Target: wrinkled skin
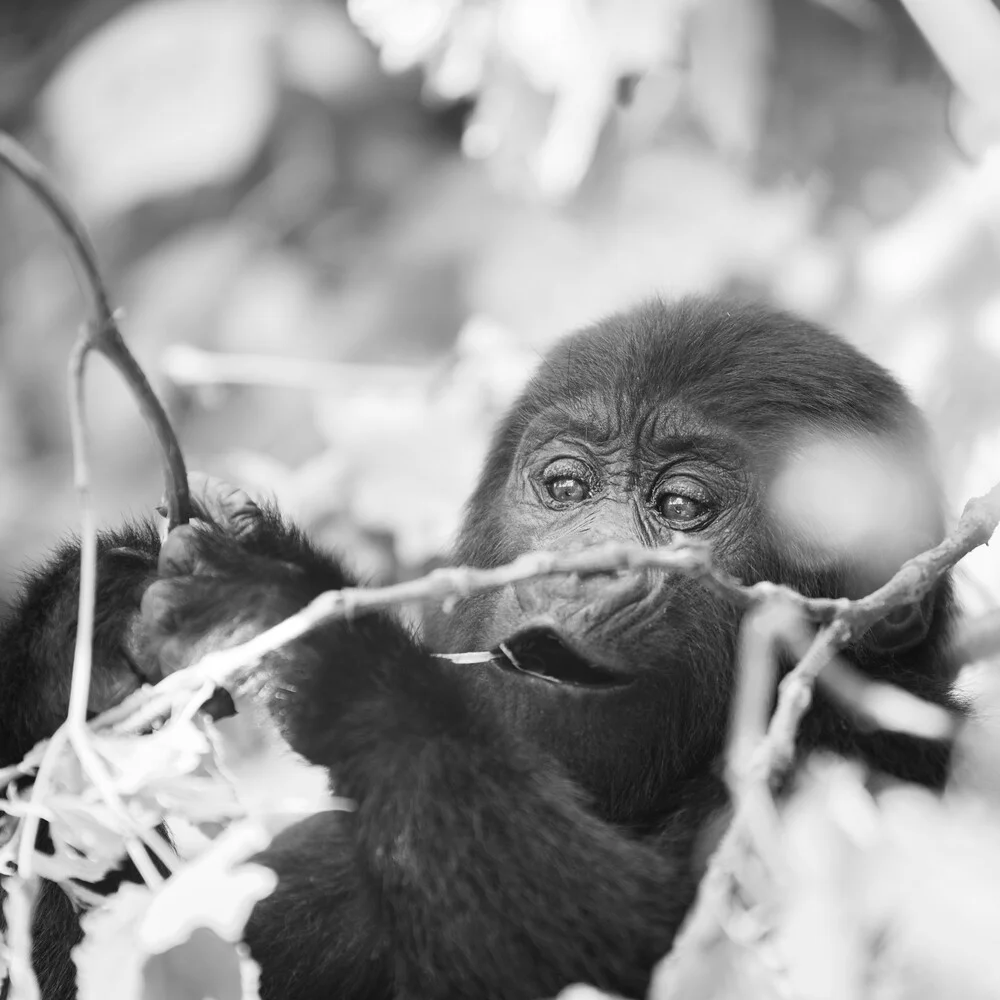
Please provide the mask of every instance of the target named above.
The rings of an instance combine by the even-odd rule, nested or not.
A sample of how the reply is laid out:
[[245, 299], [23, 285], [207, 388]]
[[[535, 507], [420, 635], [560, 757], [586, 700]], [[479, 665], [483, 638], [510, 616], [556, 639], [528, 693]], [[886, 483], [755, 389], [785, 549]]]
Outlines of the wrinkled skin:
[[[652, 572], [532, 581], [462, 601], [450, 613], [432, 612], [422, 644], [386, 613], [329, 623], [265, 664], [257, 697], [299, 755], [328, 771], [335, 789], [358, 803], [355, 814], [321, 813], [283, 833], [260, 859], [280, 874], [277, 892], [257, 906], [246, 933], [269, 997], [541, 997], [581, 980], [627, 996], [643, 996], [654, 963], [667, 951], [693, 896], [707, 834], [726, 803], [718, 773], [730, 708], [739, 611], [682, 573]], [[498, 429], [458, 540], [455, 563], [493, 567], [534, 549], [571, 550], [605, 540], [661, 545], [685, 537], [710, 543], [717, 565], [746, 582], [775, 579], [815, 595], [857, 595], [884, 579], [892, 562], [938, 540], [943, 524], [921, 418], [888, 374], [828, 333], [780, 313], [694, 301], [671, 307], [655, 303], [584, 330], [555, 349]], [[202, 478], [191, 483], [204, 523], [175, 530], [158, 555], [154, 538], [129, 535], [133, 563], [119, 566], [110, 550], [126, 544], [116, 535], [105, 540], [102, 568], [117, 575], [102, 591], [97, 635], [104, 699], [186, 665], [207, 650], [245, 639], [296, 611], [318, 593], [352, 584], [341, 565], [239, 491]], [[872, 440], [896, 458], [905, 495], [922, 499], [903, 513], [888, 509], [879, 549], [836, 547], [777, 516], [773, 484], [807, 433]], [[4, 636], [3, 703], [18, 705], [4, 764], [57, 723], [67, 684], [67, 611], [52, 596], [75, 588], [68, 550], [35, 578]], [[944, 653], [951, 605], [947, 580], [928, 599], [865, 636], [847, 653], [860, 667], [948, 705], [952, 669]], [[898, 736], [858, 732], [820, 697], [800, 730], [800, 751], [834, 748], [891, 775], [939, 788], [947, 773], [948, 747]], [[46, 997], [70, 995], [72, 978], [65, 961], [73, 920], [57, 890], [49, 893], [38, 917], [36, 950]], [[430, 651], [497, 650], [495, 660], [470, 667], [435, 658]]]

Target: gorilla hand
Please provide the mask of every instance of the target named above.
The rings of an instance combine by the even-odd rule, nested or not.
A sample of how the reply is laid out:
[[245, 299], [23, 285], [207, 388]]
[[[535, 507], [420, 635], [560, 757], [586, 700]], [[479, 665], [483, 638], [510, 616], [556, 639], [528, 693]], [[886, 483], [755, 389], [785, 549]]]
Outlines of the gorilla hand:
[[[159, 562], [160, 578], [148, 588], [142, 602], [146, 657], [165, 675], [190, 665], [210, 651], [243, 643], [295, 613], [321, 593], [354, 585], [334, 558], [313, 548], [296, 529], [286, 526], [273, 510], [259, 508], [243, 493], [214, 479], [192, 478], [192, 498], [201, 523], [176, 528], [164, 543]], [[426, 653], [417, 649], [404, 628], [384, 614], [365, 614], [353, 619], [327, 622], [263, 660], [244, 692], [278, 724], [287, 742], [307, 759], [330, 766], [332, 757], [353, 756], [358, 747], [333, 749], [329, 734], [349, 716], [390, 718], [397, 714], [386, 703], [401, 700], [400, 715], [413, 716], [408, 690], [433, 665]], [[369, 720], [357, 728], [368, 733], [374, 732]], [[419, 664], [415, 671], [402, 666], [415, 661]], [[348, 724], [340, 732], [357, 731]]]
[[[38, 740], [49, 736], [65, 720], [71, 683], [79, 597], [80, 549], [78, 541], [64, 544], [41, 570], [29, 577], [6, 622], [0, 628], [0, 648], [4, 653], [1, 675], [4, 703], [9, 707], [0, 730], [0, 763], [10, 763], [21, 758]], [[155, 575], [159, 538], [154, 524], [129, 525], [99, 535], [97, 546], [97, 584], [93, 639], [93, 665], [87, 714], [99, 714], [145, 683], [159, 678], [155, 671], [148, 671], [140, 653], [139, 608], [143, 590]]]
[[[148, 588], [142, 600], [144, 640], [143, 655], [151, 670], [163, 676], [190, 665], [209, 652], [244, 642], [293, 614], [321, 591], [343, 587], [351, 582], [333, 560], [314, 551], [297, 530], [285, 525], [275, 511], [257, 506], [245, 492], [215, 479], [193, 473], [189, 482], [197, 522], [172, 530], [162, 548], [158, 564], [160, 578]], [[205, 707], [216, 717], [233, 713], [232, 702], [220, 691]], [[265, 663], [256, 677], [263, 680], [269, 673], [270, 663]]]
[[245, 492], [220, 480], [195, 473], [190, 476], [189, 484], [196, 522], [173, 529], [161, 548], [158, 563], [159, 578], [148, 587], [141, 601], [144, 641], [144, 657], [151, 670], [166, 675], [187, 666], [211, 650], [237, 644], [270, 627], [295, 610], [294, 583], [299, 573], [293, 562], [297, 549], [298, 535], [284, 526], [275, 512], [258, 507]]

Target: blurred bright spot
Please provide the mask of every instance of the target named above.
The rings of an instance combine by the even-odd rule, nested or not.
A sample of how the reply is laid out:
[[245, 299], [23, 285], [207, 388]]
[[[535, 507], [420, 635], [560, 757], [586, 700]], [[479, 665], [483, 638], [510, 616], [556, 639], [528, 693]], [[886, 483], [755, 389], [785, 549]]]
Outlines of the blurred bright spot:
[[282, 69], [286, 79], [302, 90], [328, 100], [350, 100], [367, 89], [363, 84], [367, 81], [370, 89], [376, 80], [377, 68], [372, 54], [343, 11], [334, 5], [316, 0], [303, 0], [289, 5], [288, 12], [281, 25]]
[[382, 67], [389, 73], [401, 72], [411, 68], [431, 56], [443, 41], [462, 0], [348, 0], [348, 14], [361, 31], [369, 37], [380, 50]]
[[889, 443], [862, 436], [817, 437], [805, 441], [775, 478], [768, 501], [779, 531], [805, 547], [810, 556], [825, 554], [837, 560], [846, 560], [879, 576], [896, 569], [903, 560], [938, 540], [933, 537], [935, 526], [928, 513], [933, 510], [937, 497], [921, 495], [921, 487], [930, 488], [929, 481], [923, 484]]

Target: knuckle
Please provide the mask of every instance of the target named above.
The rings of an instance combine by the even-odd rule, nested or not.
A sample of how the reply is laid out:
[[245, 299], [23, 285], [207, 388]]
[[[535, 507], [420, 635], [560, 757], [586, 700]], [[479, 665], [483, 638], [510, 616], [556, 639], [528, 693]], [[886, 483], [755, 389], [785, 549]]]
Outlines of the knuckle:
[[197, 529], [191, 525], [183, 525], [170, 532], [160, 551], [158, 566], [160, 572], [166, 574], [177, 575], [190, 572], [195, 566], [196, 560], [195, 543], [197, 539]]
[[159, 629], [167, 629], [173, 623], [175, 603], [175, 588], [165, 581], [159, 581], [152, 584], [146, 591], [141, 600], [140, 611], [144, 622]]

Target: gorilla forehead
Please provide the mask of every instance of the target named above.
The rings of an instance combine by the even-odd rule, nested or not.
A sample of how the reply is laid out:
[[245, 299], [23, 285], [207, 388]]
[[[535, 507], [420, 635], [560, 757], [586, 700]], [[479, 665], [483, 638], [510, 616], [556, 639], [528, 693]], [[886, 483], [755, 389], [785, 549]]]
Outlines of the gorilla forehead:
[[886, 371], [841, 339], [819, 327], [780, 311], [722, 300], [690, 298], [673, 305], [654, 300], [628, 312], [616, 314], [561, 341], [547, 357], [518, 406], [515, 433], [523, 433], [528, 423], [556, 402], [589, 421], [603, 411], [608, 433], [622, 432], [658, 419], [655, 411], [679, 411], [746, 434], [788, 429], [790, 421], [855, 430], [909, 435], [919, 431], [923, 421], [898, 384]]

